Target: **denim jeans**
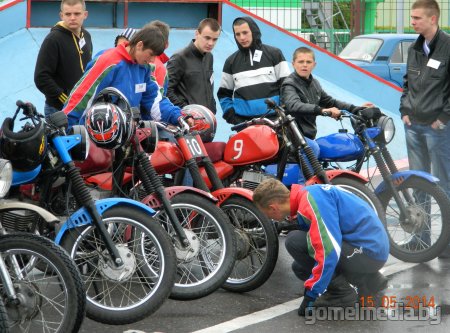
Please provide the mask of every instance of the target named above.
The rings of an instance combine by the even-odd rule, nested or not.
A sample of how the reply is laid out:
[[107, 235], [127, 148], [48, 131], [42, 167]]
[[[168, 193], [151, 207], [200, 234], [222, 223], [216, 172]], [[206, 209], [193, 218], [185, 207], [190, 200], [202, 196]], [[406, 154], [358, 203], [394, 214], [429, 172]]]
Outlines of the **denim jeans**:
[[442, 130], [435, 130], [429, 125], [421, 125], [413, 123], [410, 127], [405, 125], [406, 140], [410, 170], [422, 170], [430, 173], [439, 179], [439, 184], [450, 198], [450, 123]]
[[56, 112], [61, 111], [56, 108], [51, 106], [46, 103], [45, 104], [44, 109], [44, 113], [46, 117]]

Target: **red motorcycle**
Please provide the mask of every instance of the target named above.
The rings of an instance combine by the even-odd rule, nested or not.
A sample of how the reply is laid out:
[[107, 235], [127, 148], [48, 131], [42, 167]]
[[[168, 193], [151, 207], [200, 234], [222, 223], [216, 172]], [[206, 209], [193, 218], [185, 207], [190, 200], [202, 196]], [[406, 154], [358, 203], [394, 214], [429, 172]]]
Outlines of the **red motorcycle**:
[[[177, 259], [177, 274], [171, 297], [182, 300], [190, 300], [208, 295], [223, 285], [233, 269], [236, 255], [236, 242], [233, 230], [226, 215], [214, 202], [218, 201], [209, 193], [187, 186], [164, 187], [145, 151], [153, 151], [158, 138], [156, 125], [152, 122], [140, 120], [140, 110], [131, 110], [125, 97], [118, 91], [107, 88], [98, 95], [92, 106], [86, 113], [86, 127], [92, 141], [101, 147], [115, 150], [109, 151], [91, 145], [88, 159], [78, 165], [85, 180], [91, 186], [92, 192], [97, 192], [99, 196], [115, 196], [130, 197], [138, 200], [157, 211], [153, 218], [162, 224], [173, 242]], [[121, 146], [108, 147], [107, 140], [120, 130], [121, 123], [116, 121], [116, 112], [112, 112], [116, 108], [130, 111], [133, 117], [123, 124], [136, 123], [131, 132], [130, 138], [126, 138]], [[112, 110], [105, 115], [106, 110]]]
[[[385, 220], [384, 210], [375, 194], [365, 185], [369, 181], [360, 174], [347, 170], [324, 170], [298, 128], [293, 117], [285, 114], [282, 108], [268, 101], [269, 109], [275, 111], [276, 117], [274, 121], [263, 116], [235, 126], [231, 129], [242, 130], [231, 137], [228, 142], [207, 142], [202, 146], [191, 139], [188, 140], [184, 149], [193, 151], [209, 156], [213, 166], [207, 165], [200, 167], [200, 174], [209, 189], [215, 187], [208, 175], [208, 168], [213, 168], [225, 186], [237, 186], [253, 190], [263, 179], [274, 176], [266, 172], [266, 167], [274, 164], [278, 167], [275, 176], [282, 181], [285, 172], [288, 159], [294, 157], [296, 163], [300, 166], [306, 181], [306, 185], [322, 183], [330, 183], [344, 188], [365, 200], [377, 213], [381, 220]], [[152, 156], [152, 163], [159, 174], [174, 174], [186, 164], [186, 152], [168, 142], [159, 142], [157, 148]], [[180, 183], [176, 173], [173, 177], [176, 183]]]
[[[152, 163], [158, 173], [163, 174], [168, 174], [188, 169], [195, 187], [207, 192], [211, 190], [211, 194], [218, 199], [218, 205], [228, 216], [235, 229], [237, 240], [237, 257], [234, 268], [230, 276], [222, 287], [227, 290], [237, 292], [245, 292], [253, 290], [262, 285], [270, 276], [276, 264], [278, 256], [278, 238], [272, 222], [252, 203], [252, 190], [236, 187], [225, 187], [206, 150], [203, 140], [211, 140], [214, 132], [215, 124], [215, 117], [210, 110], [200, 105], [190, 105], [181, 110], [186, 117], [192, 117], [195, 123], [194, 127], [175, 128], [171, 129], [162, 123], [157, 123], [160, 132], [164, 130], [171, 133], [177, 142], [159, 142], [156, 151], [151, 157]], [[178, 172], [171, 182], [175, 185], [181, 185], [184, 177], [184, 172]], [[203, 176], [201, 173], [200, 164], [202, 166]]]

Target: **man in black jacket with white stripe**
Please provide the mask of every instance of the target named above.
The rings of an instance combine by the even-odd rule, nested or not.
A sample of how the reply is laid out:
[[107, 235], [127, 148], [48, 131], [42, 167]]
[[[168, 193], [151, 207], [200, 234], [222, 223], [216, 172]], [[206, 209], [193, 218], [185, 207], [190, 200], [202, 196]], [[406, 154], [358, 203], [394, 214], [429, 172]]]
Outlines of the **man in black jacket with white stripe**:
[[223, 113], [223, 117], [229, 124], [236, 124], [243, 121], [260, 116], [268, 111], [264, 101], [267, 97], [279, 103], [280, 88], [282, 82], [290, 73], [288, 65], [280, 49], [262, 43], [260, 29], [251, 17], [239, 17], [233, 21], [233, 32], [239, 50], [228, 57], [224, 65], [218, 96]]

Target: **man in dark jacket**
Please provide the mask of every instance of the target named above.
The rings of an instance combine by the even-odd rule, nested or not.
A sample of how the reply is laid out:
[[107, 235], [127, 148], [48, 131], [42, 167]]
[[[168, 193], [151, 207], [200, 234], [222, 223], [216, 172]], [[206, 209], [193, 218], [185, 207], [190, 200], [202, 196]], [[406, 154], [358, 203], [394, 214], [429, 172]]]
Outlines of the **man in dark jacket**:
[[430, 172], [440, 180], [440, 184], [450, 197], [450, 126], [448, 122], [450, 118], [450, 36], [438, 28], [438, 23], [440, 12], [438, 3], [434, 0], [417, 0], [412, 6], [411, 15], [412, 25], [415, 31], [420, 34], [415, 43], [408, 49], [407, 72], [404, 78], [404, 85], [400, 108], [401, 117], [405, 127], [409, 164], [410, 169]]
[[[286, 110], [294, 116], [298, 125], [302, 132], [307, 138], [314, 139], [317, 133], [316, 118], [319, 115], [327, 115], [337, 119], [341, 116], [341, 109], [353, 112], [361, 108], [348, 103], [337, 100], [326, 93], [322, 88], [318, 80], [313, 77], [312, 72], [316, 65], [314, 53], [312, 50], [306, 47], [300, 47], [294, 51], [292, 63], [295, 71], [288, 76], [284, 81], [281, 88], [281, 100], [285, 104]], [[363, 107], [374, 105], [370, 103], [364, 103]]]
[[169, 79], [167, 91], [167, 96], [172, 103], [182, 108], [183, 107], [190, 104], [199, 104], [209, 108], [215, 115], [216, 111], [216, 104], [213, 93], [214, 86], [213, 59], [212, 51], [220, 35], [221, 28], [217, 20], [212, 18], [208, 18], [201, 21], [195, 33], [195, 38], [187, 47], [172, 55], [167, 64], [167, 68]]
[[61, 4], [60, 15], [61, 21], [54, 26], [44, 40], [41, 46], [37, 59], [34, 76], [34, 80], [37, 87], [45, 96], [45, 106], [44, 110], [46, 115], [61, 110], [68, 96], [75, 84], [82, 76], [86, 66], [92, 57], [92, 43], [90, 34], [82, 27], [84, 21], [88, 15], [84, 0], [62, 0]]
[[235, 39], [239, 50], [228, 57], [224, 65], [218, 96], [223, 113], [223, 117], [228, 123], [235, 124], [261, 115], [267, 112], [267, 107], [263, 100], [270, 98], [279, 103], [280, 88], [283, 80], [290, 73], [288, 65], [280, 49], [262, 43], [260, 29], [251, 17], [239, 17], [233, 21], [232, 25]]

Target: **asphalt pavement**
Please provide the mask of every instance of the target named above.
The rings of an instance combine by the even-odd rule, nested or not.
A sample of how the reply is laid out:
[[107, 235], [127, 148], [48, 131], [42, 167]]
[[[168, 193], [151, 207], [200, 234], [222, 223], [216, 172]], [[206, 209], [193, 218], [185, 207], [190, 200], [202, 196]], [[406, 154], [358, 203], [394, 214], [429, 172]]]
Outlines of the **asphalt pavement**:
[[[167, 300], [156, 313], [137, 323], [121, 326], [111, 326], [98, 323], [86, 318], [80, 332], [137, 333], [150, 333], [154, 332], [175, 333], [191, 332], [200, 333], [238, 332], [259, 333], [322, 332], [331, 330], [335, 333], [344, 332], [450, 332], [450, 259], [436, 259], [424, 264], [405, 263], [390, 257], [382, 272], [389, 277], [388, 288], [383, 292], [384, 307], [374, 308], [365, 312], [339, 311], [330, 315], [318, 312], [315, 316], [306, 319], [298, 316], [297, 311], [303, 291], [303, 283], [295, 277], [290, 268], [292, 260], [284, 248], [284, 237], [280, 237], [280, 252], [276, 268], [268, 281], [255, 291], [239, 294], [233, 293], [220, 289], [208, 296], [201, 299], [190, 301]], [[418, 299], [430, 307], [418, 307]], [[405, 305], [399, 307], [400, 302]]]

